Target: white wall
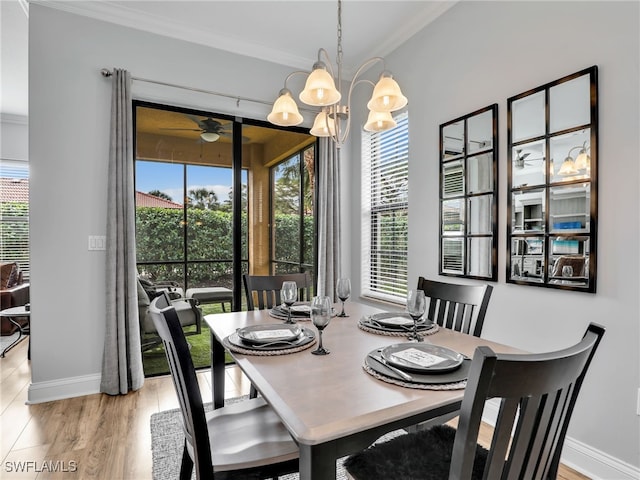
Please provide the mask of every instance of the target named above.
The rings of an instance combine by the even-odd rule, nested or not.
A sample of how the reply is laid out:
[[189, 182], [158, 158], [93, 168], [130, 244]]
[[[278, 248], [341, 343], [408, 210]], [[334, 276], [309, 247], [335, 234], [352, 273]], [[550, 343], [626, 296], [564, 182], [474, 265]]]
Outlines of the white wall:
[[[620, 472], [598, 473], [598, 464], [581, 465], [595, 475], [607, 478], [638, 478], [640, 471], [640, 418], [636, 413], [638, 390], [640, 385], [639, 230], [639, 87], [640, 83], [639, 2], [460, 2], [387, 58], [387, 63], [409, 99], [410, 132], [409, 221], [409, 281], [412, 285], [420, 275], [438, 279], [439, 125], [493, 103], [499, 104], [499, 280], [495, 285], [482, 336], [531, 351], [544, 351], [564, 347], [579, 340], [589, 322], [603, 323], [607, 331], [585, 383], [569, 432], [577, 462], [580, 448], [604, 457], [598, 460], [619, 462]], [[599, 66], [599, 159], [598, 276], [597, 295], [505, 284], [507, 180], [507, 98], [593, 65]], [[359, 277], [359, 229], [353, 231], [351, 277]], [[360, 212], [358, 200], [359, 185], [352, 183], [352, 216], [356, 219]], [[353, 139], [352, 178], [358, 178], [358, 145]]]
[[28, 118], [24, 116], [11, 114], [2, 114], [0, 117], [0, 159], [5, 160], [9, 160], [28, 161]]
[[[486, 337], [534, 351], [556, 348], [575, 342], [590, 320], [606, 325], [607, 334], [588, 377], [569, 434], [587, 453], [604, 456], [599, 460], [638, 472], [640, 417], [635, 416], [639, 371], [638, 181], [638, 3], [589, 3], [461, 2], [387, 59], [410, 101], [411, 156], [410, 163], [410, 278], [437, 277], [438, 127], [442, 123], [497, 101], [500, 107], [500, 281], [496, 284], [485, 328]], [[39, 401], [97, 391], [101, 366], [104, 317], [104, 253], [87, 251], [87, 235], [105, 234], [107, 164], [111, 81], [98, 74], [102, 67], [122, 67], [141, 77], [272, 101], [290, 69], [57, 11], [38, 4], [30, 4], [30, 124], [32, 276], [32, 382], [29, 400]], [[592, 295], [504, 284], [506, 157], [506, 98], [594, 64], [600, 67], [600, 150], [598, 294]], [[150, 87], [134, 82], [135, 96], [264, 119], [267, 107], [227, 101], [209, 96], [188, 95], [182, 90]], [[358, 134], [353, 135], [353, 159], [344, 158], [345, 171], [345, 224], [351, 224], [352, 241], [343, 256], [353, 259], [350, 268], [355, 288], [359, 269], [359, 197]]]
[[[133, 76], [272, 102], [290, 69], [219, 51], [58, 11], [39, 4], [32, 4], [30, 11], [30, 100], [31, 224], [32, 381], [29, 400], [36, 402], [55, 398], [96, 392], [99, 388], [104, 330], [105, 252], [88, 251], [87, 235], [104, 235], [106, 231], [106, 184], [109, 142], [109, 124], [112, 81], [100, 75], [100, 69], [117, 67], [129, 70]], [[267, 118], [268, 106], [232, 100], [134, 81], [134, 97], [261, 119]]]

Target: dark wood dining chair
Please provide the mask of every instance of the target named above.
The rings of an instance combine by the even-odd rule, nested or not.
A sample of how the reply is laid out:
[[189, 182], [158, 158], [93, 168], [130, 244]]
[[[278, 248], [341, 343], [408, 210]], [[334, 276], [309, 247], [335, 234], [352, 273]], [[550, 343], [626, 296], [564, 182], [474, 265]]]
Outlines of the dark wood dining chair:
[[417, 289], [425, 291], [425, 295], [429, 300], [429, 306], [427, 312], [427, 317], [443, 327], [480, 337], [487, 309], [493, 288], [491, 285], [463, 285], [430, 280], [419, 276]]
[[151, 301], [150, 311], [157, 330], [163, 341], [168, 362], [182, 413], [185, 439], [180, 475], [181, 480], [191, 479], [194, 466], [197, 479], [228, 480], [273, 478], [299, 470], [299, 451], [295, 442], [270, 406], [261, 398], [247, 400], [229, 405], [209, 412], [205, 412], [195, 370], [186, 339], [175, 310], [165, 293]]
[[311, 287], [311, 276], [307, 273], [293, 273], [291, 274], [285, 274], [262, 276], [243, 274], [243, 280], [245, 288], [247, 307], [248, 310], [254, 310], [257, 306], [258, 310], [269, 309], [281, 304], [281, 296], [280, 292], [283, 282], [288, 281], [295, 281], [299, 291], [298, 300], [303, 300], [310, 301]]
[[[552, 480], [556, 478], [561, 454], [569, 423], [585, 376], [604, 332], [604, 327], [591, 323], [581, 341], [573, 346], [556, 352], [535, 354], [497, 354], [485, 346], [478, 347], [475, 351], [463, 400], [457, 430], [447, 425], [440, 425], [431, 429], [403, 435], [350, 456], [345, 462], [345, 467], [351, 477], [356, 480], [401, 479], [441, 480], [446, 478], [459, 480], [502, 479]], [[478, 445], [478, 437], [485, 401], [499, 399], [499, 410], [489, 448], [485, 449]]]

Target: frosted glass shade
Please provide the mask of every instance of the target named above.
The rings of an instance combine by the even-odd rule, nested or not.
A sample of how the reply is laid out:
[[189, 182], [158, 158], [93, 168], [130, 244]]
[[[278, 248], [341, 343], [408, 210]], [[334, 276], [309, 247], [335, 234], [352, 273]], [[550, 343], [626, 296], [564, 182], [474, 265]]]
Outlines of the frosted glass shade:
[[569, 156], [563, 162], [558, 172], [558, 175], [574, 175], [579, 173], [578, 169], [577, 171], [573, 158]]
[[364, 130], [371, 132], [379, 132], [383, 131], [388, 130], [397, 126], [397, 124], [393, 118], [390, 112], [382, 112], [370, 110], [367, 121], [364, 126]]
[[371, 98], [367, 105], [368, 109], [383, 112], [391, 112], [402, 108], [407, 105], [408, 101], [406, 97], [402, 93], [398, 84], [391, 76], [381, 76], [381, 77], [375, 87]]
[[200, 136], [202, 140], [206, 141], [207, 142], [213, 142], [217, 141], [220, 137], [220, 135], [214, 132], [202, 132]]
[[327, 117], [327, 113], [325, 111], [321, 111], [315, 118], [313, 126], [310, 131], [310, 134], [319, 137], [327, 137], [331, 136], [335, 134], [335, 127], [334, 120]]
[[299, 113], [297, 105], [292, 97], [290, 92], [288, 90], [281, 94], [274, 104], [271, 113], [267, 116], [267, 120], [275, 125], [284, 126], [292, 126], [299, 125], [303, 120], [303, 116]]
[[583, 148], [578, 155], [575, 161], [575, 168], [579, 170], [588, 169], [590, 169], [590, 157], [587, 153], [585, 149]]
[[308, 105], [317, 106], [327, 106], [332, 105], [340, 101], [341, 97], [341, 93], [336, 89], [334, 80], [324, 67], [316, 67], [311, 73], [307, 79], [304, 90], [301, 92], [299, 97], [301, 101]]

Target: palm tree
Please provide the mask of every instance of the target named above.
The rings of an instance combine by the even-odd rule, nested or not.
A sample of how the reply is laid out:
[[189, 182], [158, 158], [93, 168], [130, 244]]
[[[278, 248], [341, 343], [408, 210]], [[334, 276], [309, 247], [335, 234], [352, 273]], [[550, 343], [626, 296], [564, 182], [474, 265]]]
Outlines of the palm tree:
[[188, 195], [189, 201], [189, 205], [194, 208], [208, 210], [217, 210], [219, 207], [219, 202], [216, 194], [214, 191], [203, 188], [189, 190]]

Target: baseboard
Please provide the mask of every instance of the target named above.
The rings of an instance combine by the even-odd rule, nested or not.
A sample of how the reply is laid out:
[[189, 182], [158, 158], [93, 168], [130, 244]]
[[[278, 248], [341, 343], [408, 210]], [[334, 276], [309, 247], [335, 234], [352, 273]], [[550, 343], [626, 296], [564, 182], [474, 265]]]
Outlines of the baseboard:
[[[565, 442], [561, 458], [561, 462], [565, 465], [594, 480], [636, 480], [640, 479], [640, 468], [635, 467], [592, 447], [567, 436]], [[493, 400], [486, 403], [483, 415], [483, 421], [491, 425], [495, 425], [497, 414], [499, 407], [498, 402]]]
[[88, 375], [41, 382], [32, 382], [29, 386], [27, 404], [34, 404], [75, 397], [93, 394], [100, 393], [101, 374], [95, 374], [93, 375]]

